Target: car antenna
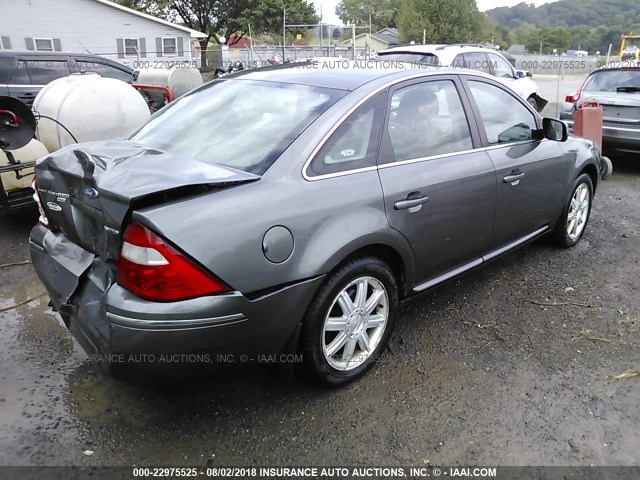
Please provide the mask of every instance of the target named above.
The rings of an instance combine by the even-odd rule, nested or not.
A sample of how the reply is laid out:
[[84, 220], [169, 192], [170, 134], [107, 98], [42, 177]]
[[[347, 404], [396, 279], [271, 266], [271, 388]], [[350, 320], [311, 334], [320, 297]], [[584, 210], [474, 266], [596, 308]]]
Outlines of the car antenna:
[[92, 52], [88, 50], [84, 44], [78, 40], [77, 41], [81, 46], [81, 47], [85, 49], [85, 50], [88, 54], [92, 54]]

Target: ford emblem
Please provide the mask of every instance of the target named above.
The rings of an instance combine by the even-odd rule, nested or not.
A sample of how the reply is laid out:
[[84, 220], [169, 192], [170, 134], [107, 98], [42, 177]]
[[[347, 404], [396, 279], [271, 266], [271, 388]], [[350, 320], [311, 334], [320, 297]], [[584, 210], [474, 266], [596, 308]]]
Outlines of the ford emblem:
[[60, 212], [62, 209], [62, 207], [56, 203], [52, 202], [47, 202], [47, 204], [46, 204], [48, 208], [49, 209], [56, 212]]

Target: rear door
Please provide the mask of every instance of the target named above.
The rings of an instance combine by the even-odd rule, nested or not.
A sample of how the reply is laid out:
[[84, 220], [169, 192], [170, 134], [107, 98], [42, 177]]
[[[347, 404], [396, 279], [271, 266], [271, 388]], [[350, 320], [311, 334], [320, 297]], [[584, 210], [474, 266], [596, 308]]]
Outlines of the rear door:
[[465, 81], [480, 129], [483, 144], [495, 168], [497, 180], [497, 202], [493, 246], [499, 248], [552, 225], [558, 218], [565, 201], [566, 189], [571, 164], [558, 142], [541, 138], [541, 121], [528, 105], [511, 90], [488, 79], [464, 76]]
[[49, 83], [54, 80], [70, 75], [71, 71], [69, 58], [65, 56], [59, 56], [18, 56], [17, 61], [17, 65], [12, 82], [9, 88], [9, 92], [10, 96], [17, 98], [30, 105], [32, 104], [40, 90]]
[[425, 289], [457, 271], [481, 263], [480, 257], [490, 243], [495, 206], [496, 180], [491, 160], [483, 150], [474, 150], [480, 143], [477, 129], [468, 119], [469, 106], [465, 97], [460, 95], [461, 87], [457, 76], [439, 76], [435, 79], [405, 82], [391, 90], [388, 103], [388, 113], [379, 156], [379, 174], [383, 189], [386, 213], [391, 226], [407, 238], [413, 249], [416, 262], [417, 291]]

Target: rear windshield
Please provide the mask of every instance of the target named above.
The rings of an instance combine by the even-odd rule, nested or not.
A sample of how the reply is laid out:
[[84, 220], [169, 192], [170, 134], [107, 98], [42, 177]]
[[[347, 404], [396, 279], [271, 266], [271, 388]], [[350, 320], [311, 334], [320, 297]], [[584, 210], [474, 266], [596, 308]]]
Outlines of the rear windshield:
[[346, 91], [282, 83], [236, 79], [214, 82], [178, 100], [157, 114], [130, 139], [145, 146], [173, 153], [179, 156], [189, 156], [206, 163], [223, 165], [255, 174], [262, 175], [294, 140], [314, 121], [340, 98], [345, 95]]
[[424, 65], [439, 65], [439, 60], [436, 55], [416, 52], [388, 52], [390, 53], [379, 52], [377, 59], [379, 61], [390, 61], [412, 63]]
[[594, 92], [616, 92], [619, 87], [631, 87], [640, 88], [640, 69], [631, 69], [627, 70], [613, 69], [611, 70], [603, 70], [595, 72], [587, 79], [583, 87], [583, 91]]

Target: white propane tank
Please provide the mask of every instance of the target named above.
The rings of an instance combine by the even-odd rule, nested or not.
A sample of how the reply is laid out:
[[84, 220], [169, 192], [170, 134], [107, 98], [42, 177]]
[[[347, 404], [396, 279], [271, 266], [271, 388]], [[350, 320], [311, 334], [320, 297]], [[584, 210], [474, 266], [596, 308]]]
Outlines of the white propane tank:
[[[7, 172], [0, 174], [4, 189], [7, 193], [12, 190], [30, 187], [33, 178], [34, 168], [24, 169], [18, 172], [22, 178], [18, 179], [15, 172]], [[16, 161], [25, 162], [35, 161], [49, 154], [49, 153], [43, 144], [33, 138], [27, 145], [19, 149], [10, 151]], [[0, 149], [0, 166], [4, 166], [9, 164], [9, 160], [6, 154]]]
[[[33, 104], [34, 113], [54, 118], [66, 127], [79, 142], [84, 142], [125, 138], [150, 118], [150, 111], [143, 97], [131, 85], [116, 79], [104, 78], [97, 74], [76, 74], [58, 79], [50, 83], [39, 92]], [[63, 127], [46, 118], [39, 118], [35, 137], [40, 140], [51, 153], [65, 146], [75, 143]]]
[[199, 71], [193, 68], [182, 68], [175, 66], [167, 69], [163, 68], [145, 68], [138, 71], [138, 78], [133, 82], [137, 84], [169, 87], [175, 98], [179, 97], [203, 84], [202, 76]]

